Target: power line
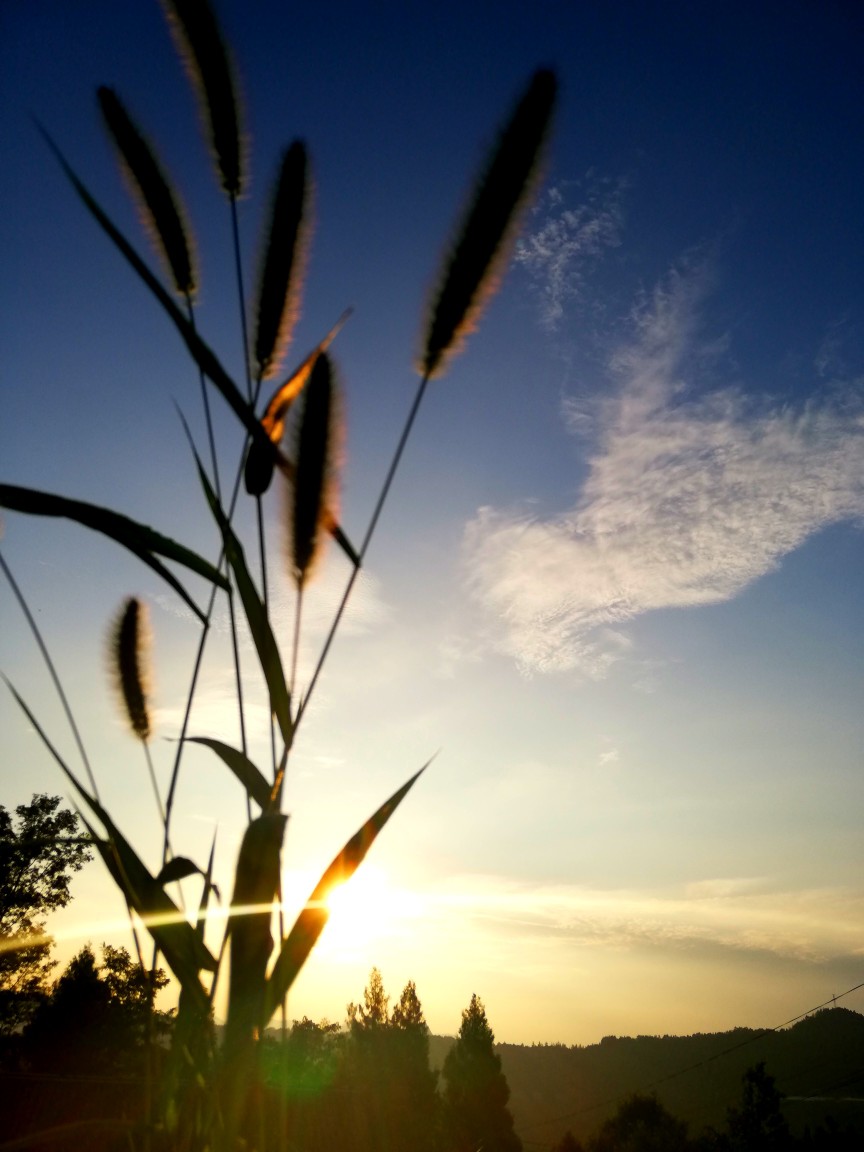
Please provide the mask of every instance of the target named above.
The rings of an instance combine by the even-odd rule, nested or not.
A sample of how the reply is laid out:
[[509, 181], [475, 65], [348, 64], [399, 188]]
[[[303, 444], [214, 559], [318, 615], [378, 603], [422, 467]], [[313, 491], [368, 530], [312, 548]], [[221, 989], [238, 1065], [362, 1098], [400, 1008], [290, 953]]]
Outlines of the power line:
[[[685, 1067], [649, 1083], [636, 1091], [647, 1092], [732, 1053], [771, 1034], [779, 1031], [830, 1005], [832, 1005], [864, 987], [864, 981], [839, 994], [833, 995], [825, 1001], [801, 1013], [778, 1025], [764, 1029], [741, 1041]], [[519, 1127], [519, 1132], [527, 1131], [568, 1120], [616, 1103], [619, 1097], [609, 1097], [567, 1113]], [[527, 1143], [540, 1144], [536, 1140]]]

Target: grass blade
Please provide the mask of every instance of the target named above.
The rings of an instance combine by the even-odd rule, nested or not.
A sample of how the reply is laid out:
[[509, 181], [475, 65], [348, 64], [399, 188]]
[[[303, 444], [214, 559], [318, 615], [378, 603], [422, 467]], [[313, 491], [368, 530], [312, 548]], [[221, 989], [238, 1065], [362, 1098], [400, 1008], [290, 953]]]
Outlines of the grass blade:
[[328, 913], [325, 902], [328, 894], [335, 886], [348, 880], [363, 860], [375, 839], [420, 776], [429, 765], [429, 761], [382, 805], [347, 843], [325, 871], [283, 943], [267, 984], [262, 1027], [266, 1025], [290, 988], [326, 924]]
[[204, 737], [186, 737], [186, 742], [196, 743], [209, 748], [218, 755], [243, 786], [248, 795], [263, 811], [267, 811], [271, 806], [272, 785], [268, 783], [264, 776], [251, 760], [239, 750], [216, 739]]
[[193, 875], [206, 875], [190, 858], [179, 856], [173, 858], [165, 864], [156, 877], [156, 882], [164, 886], [170, 883], [175, 882]]
[[148, 231], [178, 293], [185, 298], [191, 298], [196, 292], [196, 276], [192, 245], [178, 200], [152, 148], [131, 119], [116, 92], [105, 86], [98, 88], [97, 97], [106, 126], [114, 142], [133, 197]]
[[156, 558], [155, 553], [186, 567], [225, 591], [231, 589], [227, 579], [210, 563], [184, 546], [146, 526], [116, 512], [85, 502], [15, 485], [0, 484], [0, 506], [26, 514], [66, 518], [107, 536], [136, 555], [168, 582], [203, 622], [205, 617], [178, 580]]
[[431, 377], [443, 372], [449, 358], [456, 354], [464, 338], [476, 325], [485, 304], [494, 292], [535, 176], [554, 105], [557, 83], [552, 71], [539, 70], [535, 74], [501, 135], [497, 146], [479, 182], [449, 259], [445, 265], [429, 315], [420, 369], [422, 376]]
[[248, 825], [242, 841], [235, 871], [235, 884], [228, 926], [230, 941], [230, 976], [225, 1038], [226, 1049], [230, 1051], [254, 1038], [261, 1022], [266, 970], [273, 944], [270, 928], [274, 902], [279, 889], [281, 847], [287, 822], [287, 815], [271, 813], [260, 816]]
[[271, 710], [277, 721], [286, 747], [290, 747], [293, 736], [293, 724], [291, 716], [290, 697], [279, 652], [266, 610], [250, 576], [241, 544], [233, 531], [196, 454], [199, 476], [209, 504], [221, 532], [225, 554], [233, 574], [269, 693]]
[[298, 312], [306, 261], [310, 228], [308, 218], [311, 187], [306, 149], [302, 141], [295, 141], [283, 155], [279, 176], [272, 204], [268, 236], [259, 282], [254, 352], [259, 380], [275, 373], [289, 343]]
[[137, 274], [157, 299], [176, 327], [197, 365], [217, 389], [253, 438], [263, 438], [263, 432], [252, 408], [243, 397], [236, 385], [207, 344], [203, 341], [158, 279], [153, 274], [129, 242], [101, 208], [71, 167], [56, 144], [44, 128], [36, 123], [39, 130], [82, 202]]

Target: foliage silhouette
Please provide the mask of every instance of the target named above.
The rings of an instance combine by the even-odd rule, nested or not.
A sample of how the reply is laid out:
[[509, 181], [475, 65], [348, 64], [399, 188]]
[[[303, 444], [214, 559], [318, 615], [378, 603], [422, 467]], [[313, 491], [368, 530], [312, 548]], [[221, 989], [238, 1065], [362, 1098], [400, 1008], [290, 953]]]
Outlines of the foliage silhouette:
[[60, 807], [61, 797], [35, 793], [29, 804], [17, 805], [14, 817], [0, 804], [0, 1035], [9, 1035], [23, 1027], [48, 992], [48, 978], [56, 963], [50, 958], [51, 942], [45, 935], [45, 915], [67, 905], [71, 897], [69, 885], [73, 874], [79, 871], [92, 857], [74, 813]]
[[512, 1115], [507, 1106], [510, 1094], [499, 1056], [494, 1049], [494, 1034], [488, 1022], [482, 1000], [473, 993], [469, 1006], [462, 1012], [462, 1020], [456, 1042], [446, 1057], [443, 1068], [444, 1090], [444, 1121], [448, 1142], [455, 1152], [472, 1152], [480, 1147], [489, 1152], [521, 1152], [521, 1142], [515, 1134]]

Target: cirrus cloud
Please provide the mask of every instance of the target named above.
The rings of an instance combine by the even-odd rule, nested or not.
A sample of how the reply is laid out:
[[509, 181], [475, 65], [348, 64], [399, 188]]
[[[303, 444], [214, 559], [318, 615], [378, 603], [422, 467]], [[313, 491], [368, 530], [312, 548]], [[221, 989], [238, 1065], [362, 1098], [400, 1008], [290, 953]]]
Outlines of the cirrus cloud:
[[864, 517], [864, 413], [858, 397], [835, 394], [832, 399], [795, 406], [755, 401], [734, 385], [700, 395], [692, 385], [704, 350], [698, 342], [699, 313], [707, 280], [704, 270], [673, 274], [635, 318], [635, 335], [608, 362], [615, 395], [601, 407], [597, 446], [577, 505], [566, 513], [549, 518], [484, 506], [466, 527], [463, 540], [470, 592], [490, 613], [495, 648], [515, 658], [525, 673], [576, 669], [600, 677], [619, 656], [604, 634], [650, 610], [711, 604], [728, 600], [770, 570], [814, 533], [831, 524]]

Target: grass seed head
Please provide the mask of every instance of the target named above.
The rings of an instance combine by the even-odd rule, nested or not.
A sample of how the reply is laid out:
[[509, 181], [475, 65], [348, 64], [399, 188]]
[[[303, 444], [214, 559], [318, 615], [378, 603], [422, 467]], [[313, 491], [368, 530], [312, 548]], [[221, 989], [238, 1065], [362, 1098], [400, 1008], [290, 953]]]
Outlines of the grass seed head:
[[336, 476], [341, 437], [334, 373], [328, 353], [322, 353], [316, 360], [305, 389], [305, 401], [298, 429], [292, 515], [291, 560], [292, 574], [300, 588], [309, 578], [320, 555], [329, 524], [336, 514], [337, 485]]
[[258, 301], [255, 316], [254, 354], [257, 373], [261, 380], [276, 373], [287, 348], [298, 314], [307, 257], [310, 228], [312, 190], [306, 149], [302, 141], [295, 141], [284, 153], [271, 206], [269, 229], [259, 277]]
[[243, 144], [241, 138], [239, 104], [230, 57], [213, 10], [208, 0], [162, 0], [174, 39], [196, 92], [222, 187], [229, 197], [236, 199], [242, 195], [245, 182]]
[[116, 147], [127, 182], [144, 224], [179, 294], [191, 298], [197, 289], [194, 250], [180, 204], [153, 150], [130, 117], [116, 93], [111, 88], [99, 87], [97, 95], [104, 121]]
[[535, 74], [503, 131], [488, 164], [477, 185], [473, 197], [439, 281], [428, 316], [423, 350], [418, 369], [426, 377], [440, 376], [449, 361], [459, 350], [466, 336], [476, 325], [484, 307], [496, 290], [524, 209], [534, 186], [556, 96], [557, 80], [550, 70], [539, 70]]
[[125, 601], [117, 617], [112, 634], [111, 654], [116, 683], [130, 727], [135, 735], [145, 743], [152, 732], [148, 705], [149, 682], [148, 669], [150, 641], [146, 605], [132, 596]]

